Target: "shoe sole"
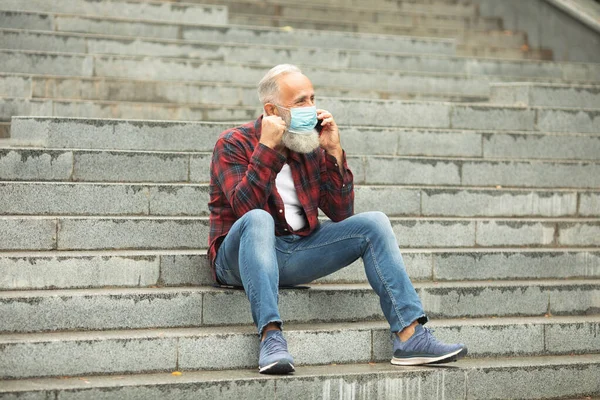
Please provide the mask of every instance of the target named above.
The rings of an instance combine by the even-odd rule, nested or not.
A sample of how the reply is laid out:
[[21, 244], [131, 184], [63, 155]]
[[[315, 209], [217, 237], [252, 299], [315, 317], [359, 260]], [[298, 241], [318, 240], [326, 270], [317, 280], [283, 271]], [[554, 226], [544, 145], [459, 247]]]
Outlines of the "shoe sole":
[[259, 368], [259, 373], [266, 374], [274, 374], [278, 375], [283, 374], [287, 374], [295, 371], [294, 365], [289, 362], [284, 360], [281, 360], [261, 368]]
[[403, 358], [392, 358], [391, 363], [395, 365], [408, 366], [420, 365], [441, 363], [445, 363], [454, 362], [463, 357], [467, 354], [467, 348], [465, 347], [455, 351], [441, 356], [433, 357], [425, 357]]

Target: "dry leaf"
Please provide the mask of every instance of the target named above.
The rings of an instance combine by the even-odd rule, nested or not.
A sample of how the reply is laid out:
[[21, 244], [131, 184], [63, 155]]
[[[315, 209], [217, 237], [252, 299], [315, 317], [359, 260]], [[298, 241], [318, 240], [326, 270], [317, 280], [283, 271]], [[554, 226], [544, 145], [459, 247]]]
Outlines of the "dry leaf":
[[179, 371], [176, 371], [172, 372], [172, 375], [175, 376], [181, 376], [182, 374], [183, 373]]

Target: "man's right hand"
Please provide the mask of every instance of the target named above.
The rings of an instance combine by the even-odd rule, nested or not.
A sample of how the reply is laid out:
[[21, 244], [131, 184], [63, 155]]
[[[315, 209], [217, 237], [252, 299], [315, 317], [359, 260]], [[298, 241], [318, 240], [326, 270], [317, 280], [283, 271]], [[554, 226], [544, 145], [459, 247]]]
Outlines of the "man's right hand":
[[264, 116], [262, 122], [261, 134], [260, 143], [264, 144], [264, 145], [273, 149], [278, 150], [281, 145], [282, 136], [286, 129], [286, 125], [284, 121], [280, 116], [274, 115]]

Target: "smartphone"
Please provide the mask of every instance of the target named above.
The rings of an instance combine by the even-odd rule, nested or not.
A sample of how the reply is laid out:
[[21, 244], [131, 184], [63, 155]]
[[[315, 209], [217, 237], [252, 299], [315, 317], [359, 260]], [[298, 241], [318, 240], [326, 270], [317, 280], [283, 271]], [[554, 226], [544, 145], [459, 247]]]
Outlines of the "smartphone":
[[317, 119], [317, 123], [314, 129], [320, 134], [323, 128], [322, 124], [322, 120], [321, 119]]

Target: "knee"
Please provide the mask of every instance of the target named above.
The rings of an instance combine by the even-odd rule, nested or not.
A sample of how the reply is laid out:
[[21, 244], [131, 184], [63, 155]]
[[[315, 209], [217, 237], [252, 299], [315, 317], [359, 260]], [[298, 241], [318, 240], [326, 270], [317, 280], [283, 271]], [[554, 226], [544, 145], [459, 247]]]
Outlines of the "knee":
[[266, 211], [261, 209], [253, 209], [244, 214], [240, 219], [244, 230], [250, 230], [262, 232], [274, 232], [274, 220], [272, 216]]
[[388, 231], [392, 229], [390, 221], [387, 215], [381, 212], [377, 211], [367, 212], [355, 215], [360, 218], [360, 221], [363, 228], [367, 230], [370, 233], [380, 233], [386, 231]]

